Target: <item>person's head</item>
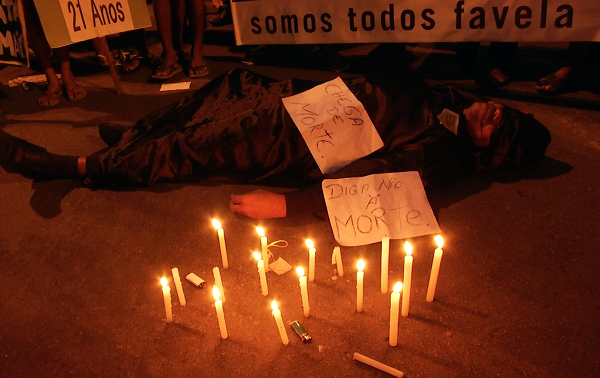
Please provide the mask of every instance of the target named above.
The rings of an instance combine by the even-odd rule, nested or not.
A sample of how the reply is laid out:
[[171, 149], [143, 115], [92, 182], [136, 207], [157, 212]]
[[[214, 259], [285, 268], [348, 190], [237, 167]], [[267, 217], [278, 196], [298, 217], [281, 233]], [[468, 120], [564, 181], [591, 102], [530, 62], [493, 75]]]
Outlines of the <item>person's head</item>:
[[481, 168], [490, 168], [506, 164], [516, 164], [540, 161], [544, 156], [547, 147], [551, 141], [551, 137], [547, 128], [531, 116], [504, 105], [491, 102], [476, 102], [462, 111], [466, 120], [465, 127], [477, 151], [475, 155], [477, 166]]

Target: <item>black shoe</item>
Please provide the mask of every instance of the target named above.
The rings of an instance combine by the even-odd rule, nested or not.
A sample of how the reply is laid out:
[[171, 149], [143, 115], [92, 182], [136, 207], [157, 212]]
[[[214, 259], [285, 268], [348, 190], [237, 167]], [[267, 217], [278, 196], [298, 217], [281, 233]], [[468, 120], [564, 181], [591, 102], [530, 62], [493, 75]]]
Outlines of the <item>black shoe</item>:
[[99, 134], [101, 138], [107, 146], [113, 146], [117, 144], [122, 138], [125, 132], [131, 128], [131, 126], [125, 126], [117, 124], [109, 123], [101, 123], [99, 126]]
[[48, 152], [45, 148], [38, 146], [6, 133], [0, 129], [0, 166], [8, 172], [20, 174], [28, 178], [42, 178], [45, 167], [45, 160]]
[[209, 21], [211, 25], [215, 27], [219, 27], [232, 24], [233, 22], [232, 17], [231, 10], [229, 5], [225, 5], [221, 11], [218, 16], [217, 16], [213, 19]]

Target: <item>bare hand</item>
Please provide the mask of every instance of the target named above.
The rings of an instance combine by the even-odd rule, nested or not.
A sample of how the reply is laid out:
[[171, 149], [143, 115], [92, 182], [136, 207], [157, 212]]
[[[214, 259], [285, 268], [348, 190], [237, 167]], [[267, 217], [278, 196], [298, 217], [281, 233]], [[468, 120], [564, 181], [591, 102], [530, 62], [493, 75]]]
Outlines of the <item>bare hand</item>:
[[221, 8], [222, 6], [223, 8], [223, 1], [221, 0], [212, 0], [212, 3], [213, 5], [217, 10]]
[[259, 189], [249, 193], [240, 195], [231, 195], [231, 198], [229, 206], [231, 211], [256, 219], [278, 218], [286, 216], [286, 200], [284, 195], [272, 193], [261, 189]]

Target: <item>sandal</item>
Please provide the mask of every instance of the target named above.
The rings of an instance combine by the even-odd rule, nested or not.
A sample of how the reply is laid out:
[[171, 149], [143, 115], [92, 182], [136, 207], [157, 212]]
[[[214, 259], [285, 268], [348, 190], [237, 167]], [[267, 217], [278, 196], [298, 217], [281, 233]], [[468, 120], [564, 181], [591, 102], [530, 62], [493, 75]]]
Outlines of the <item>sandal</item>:
[[71, 101], [79, 100], [84, 98], [87, 96], [87, 92], [83, 87], [78, 84], [76, 84], [76, 85], [69, 89], [65, 88], [67, 93], [67, 98]]
[[134, 73], [138, 71], [142, 67], [144, 58], [136, 49], [133, 49], [129, 52], [124, 52], [120, 50], [119, 55], [121, 58], [122, 63], [120, 69], [120, 73], [125, 75], [129, 75]]
[[183, 69], [181, 65], [177, 62], [176, 61], [173, 65], [164, 67], [162, 65], [155, 70], [155, 73], [150, 76], [152, 78], [158, 80], [166, 80], [171, 78], [177, 74], [183, 71]]
[[190, 66], [188, 69], [188, 76], [191, 78], [198, 78], [206, 76], [209, 74], [209, 70], [206, 64], [202, 64], [198, 66]]
[[[540, 79], [534, 88], [540, 93], [550, 95], [557, 95], [576, 91], [578, 89], [575, 80], [567, 78], [562, 78], [558, 77], [554, 72], [544, 78]], [[544, 88], [549, 85], [548, 89]]]
[[38, 99], [38, 105], [40, 106], [47, 107], [51, 107], [57, 105], [62, 94], [62, 90], [58, 90], [60, 91], [48, 92], [44, 92], [43, 96]]

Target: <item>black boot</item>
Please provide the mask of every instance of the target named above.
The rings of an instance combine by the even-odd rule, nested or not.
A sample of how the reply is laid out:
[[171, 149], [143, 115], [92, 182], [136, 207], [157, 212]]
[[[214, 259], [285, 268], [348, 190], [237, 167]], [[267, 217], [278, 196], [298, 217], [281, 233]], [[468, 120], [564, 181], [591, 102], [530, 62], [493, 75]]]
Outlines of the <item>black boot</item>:
[[46, 149], [28, 142], [22, 139], [13, 136], [6, 133], [0, 129], [0, 166], [9, 173], [18, 173], [28, 178], [40, 178], [43, 174], [45, 167], [45, 161], [48, 153]]
[[217, 16], [213, 19], [209, 21], [211, 25], [215, 27], [219, 27], [231, 24], [233, 23], [230, 5], [228, 1], [224, 1], [222, 10], [220, 12], [218, 16]]

